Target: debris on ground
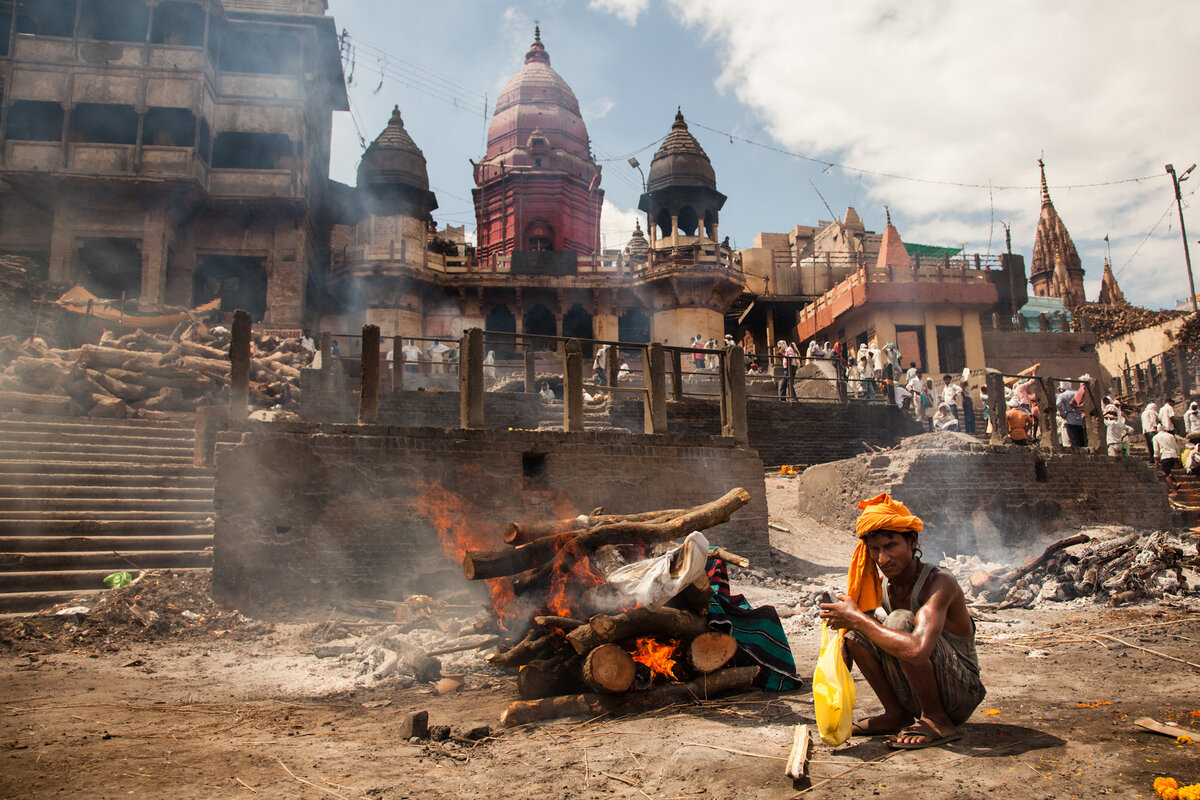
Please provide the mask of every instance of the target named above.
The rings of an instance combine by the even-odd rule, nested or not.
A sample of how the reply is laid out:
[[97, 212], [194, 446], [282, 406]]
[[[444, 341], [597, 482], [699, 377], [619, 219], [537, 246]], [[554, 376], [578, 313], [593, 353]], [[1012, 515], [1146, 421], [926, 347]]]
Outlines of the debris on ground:
[[0, 649], [12, 652], [57, 652], [73, 650], [91, 653], [114, 652], [134, 644], [168, 639], [215, 638], [253, 639], [272, 631], [273, 624], [247, 618], [236, 610], [223, 608], [210, 599], [211, 574], [207, 571], [152, 570], [126, 586], [64, 603], [42, 612], [13, 619], [0, 626]]
[[965, 588], [973, 591], [975, 605], [992, 605], [999, 609], [1016, 607], [1027, 608], [1046, 601], [1068, 601], [1082, 598], [1119, 605], [1150, 599], [1179, 599], [1189, 593], [1200, 593], [1196, 570], [1200, 566], [1195, 536], [1158, 531], [1150, 534], [1133, 533], [1098, 542], [1082, 532], [1050, 545], [1041, 556], [1015, 569], [974, 572]]

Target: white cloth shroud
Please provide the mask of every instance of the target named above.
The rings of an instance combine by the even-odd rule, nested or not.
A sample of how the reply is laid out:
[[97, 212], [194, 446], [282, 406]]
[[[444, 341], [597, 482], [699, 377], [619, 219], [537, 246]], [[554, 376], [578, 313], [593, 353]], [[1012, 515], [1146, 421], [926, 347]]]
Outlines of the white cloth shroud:
[[706, 574], [709, 544], [707, 538], [700, 532], [693, 532], [686, 537], [682, 545], [660, 556], [626, 565], [616, 570], [608, 576], [607, 583], [626, 596], [632, 598], [646, 608], [656, 609], [662, 606], [687, 586]]

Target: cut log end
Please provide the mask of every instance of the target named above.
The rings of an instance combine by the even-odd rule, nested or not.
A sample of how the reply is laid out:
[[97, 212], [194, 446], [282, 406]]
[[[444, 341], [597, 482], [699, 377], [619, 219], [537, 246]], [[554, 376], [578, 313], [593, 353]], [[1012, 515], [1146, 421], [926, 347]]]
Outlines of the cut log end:
[[687, 658], [690, 665], [695, 671], [703, 674], [712, 672], [726, 665], [737, 651], [737, 640], [732, 636], [723, 632], [709, 631], [694, 638], [687, 646]]
[[636, 676], [636, 666], [630, 654], [616, 644], [604, 644], [592, 650], [584, 659], [582, 672], [585, 683], [598, 692], [616, 693], [625, 691], [631, 687]]

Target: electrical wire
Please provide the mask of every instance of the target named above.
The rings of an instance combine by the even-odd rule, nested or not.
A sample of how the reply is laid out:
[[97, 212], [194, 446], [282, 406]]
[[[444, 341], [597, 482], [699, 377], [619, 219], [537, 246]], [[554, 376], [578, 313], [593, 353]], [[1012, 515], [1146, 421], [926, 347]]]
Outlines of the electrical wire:
[[[1148, 241], [1165, 218], [1169, 215], [1176, 205], [1176, 201], [1172, 200], [1154, 225], [1138, 245], [1122, 267], [1114, 273], [1114, 278], [1120, 275], [1136, 256], [1144, 244]], [[1193, 195], [1200, 187], [1198, 187], [1187, 194], [1186, 197]]]
[[[1040, 185], [1031, 186], [1004, 185], [998, 186], [987, 183], [971, 183], [921, 178], [856, 167], [791, 151], [787, 149], [765, 144], [687, 119], [688, 125], [697, 127], [750, 145], [798, 159], [849, 172], [925, 184], [1000, 191], [1040, 189]], [[1082, 184], [1062, 184], [1054, 186], [1055, 190], [1090, 188], [1140, 182], [1162, 177], [1157, 174], [1153, 175]]]

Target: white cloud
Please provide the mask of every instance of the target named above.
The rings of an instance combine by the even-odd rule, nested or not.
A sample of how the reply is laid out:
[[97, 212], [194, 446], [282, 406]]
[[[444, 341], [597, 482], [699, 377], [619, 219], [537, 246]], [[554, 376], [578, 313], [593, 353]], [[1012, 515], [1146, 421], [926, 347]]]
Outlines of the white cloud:
[[589, 8], [605, 13], [611, 13], [630, 25], [636, 25], [639, 15], [648, 9], [649, 0], [589, 0]]
[[607, 97], [600, 97], [585, 103], [581, 109], [584, 119], [594, 122], [606, 116], [616, 106], [616, 102]]
[[[1104, 264], [1097, 245], [1109, 234], [1117, 265], [1127, 260], [1173, 195], [1162, 165], [1173, 161], [1181, 170], [1198, 158], [1195, 131], [1200, 128], [1200, 105], [1186, 100], [1190, 77], [1200, 73], [1200, 57], [1185, 33], [1200, 29], [1200, 4], [1072, 0], [1050, 5], [1032, 0], [999, 4], [868, 2], [799, 6], [790, 0], [735, 4], [717, 0], [670, 0], [677, 17], [712, 41], [723, 63], [719, 84], [758, 114], [775, 139], [789, 149], [878, 172], [956, 183], [1025, 187], [992, 190], [907, 181], [866, 174], [858, 205], [868, 213], [888, 202], [902, 234], [932, 243], [957, 244], [971, 234], [970, 249], [985, 249], [991, 220], [1012, 221], [1014, 250], [1030, 251], [1040, 205], [1037, 160], [1044, 152], [1052, 199], [1082, 253], [1089, 282], [1099, 280]], [[1137, 303], [1172, 306], [1186, 291], [1181, 248], [1176, 220], [1176, 249], [1145, 246], [1119, 280]], [[1153, 180], [1098, 187], [1065, 188], [1143, 176]], [[993, 253], [1003, 245], [1003, 232], [996, 223]]]
[[620, 208], [606, 198], [603, 203], [601, 217], [601, 237], [603, 249], [616, 249], [623, 248], [632, 235], [635, 225], [644, 221], [644, 214], [635, 208]]

